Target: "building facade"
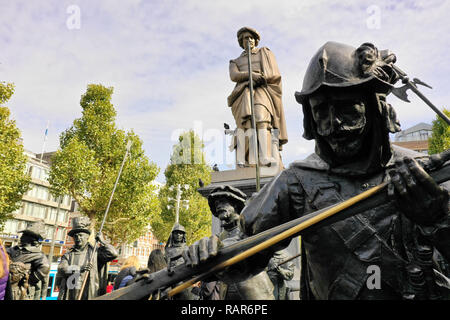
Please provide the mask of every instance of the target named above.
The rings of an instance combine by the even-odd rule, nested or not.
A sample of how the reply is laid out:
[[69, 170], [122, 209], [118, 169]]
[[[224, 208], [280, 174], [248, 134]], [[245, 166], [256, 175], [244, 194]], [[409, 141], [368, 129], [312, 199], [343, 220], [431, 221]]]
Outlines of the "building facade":
[[21, 207], [13, 213], [13, 218], [7, 221], [0, 235], [0, 236], [6, 247], [18, 244], [21, 234], [18, 232], [27, 228], [28, 223], [38, 220], [44, 220], [46, 233], [45, 238], [42, 243], [42, 250], [45, 254], [49, 255], [55, 228], [56, 226], [56, 235], [54, 245], [53, 261], [56, 261], [61, 254], [65, 241], [72, 200], [70, 196], [66, 195], [60, 199], [56, 199], [50, 192], [50, 185], [48, 182], [48, 176], [50, 167], [48, 161], [50, 153], [46, 154], [42, 158], [38, 155], [29, 151], [25, 151], [28, 158], [26, 169], [31, 178], [30, 189], [23, 195]]
[[422, 153], [428, 154], [428, 140], [431, 136], [432, 130], [432, 125], [425, 123], [419, 123], [419, 124], [395, 134], [393, 144]]

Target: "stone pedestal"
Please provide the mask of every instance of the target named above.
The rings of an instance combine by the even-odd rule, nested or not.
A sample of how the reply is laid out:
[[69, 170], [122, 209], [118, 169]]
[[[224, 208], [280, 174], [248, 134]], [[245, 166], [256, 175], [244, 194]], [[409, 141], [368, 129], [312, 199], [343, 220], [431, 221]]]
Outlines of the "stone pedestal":
[[[215, 171], [211, 172], [211, 183], [207, 186], [197, 189], [202, 195], [207, 198], [211, 190], [220, 185], [229, 185], [239, 189], [250, 197], [254, 193], [256, 192], [256, 171], [255, 167], [247, 167], [243, 168], [238, 168], [233, 170], [219, 171]], [[260, 189], [269, 182], [283, 169], [278, 166], [273, 167], [260, 167]]]

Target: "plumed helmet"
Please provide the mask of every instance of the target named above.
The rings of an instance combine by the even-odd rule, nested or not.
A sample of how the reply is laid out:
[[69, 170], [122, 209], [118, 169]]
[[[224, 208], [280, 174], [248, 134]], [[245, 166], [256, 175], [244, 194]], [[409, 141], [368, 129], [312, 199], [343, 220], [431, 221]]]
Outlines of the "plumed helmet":
[[248, 27], [243, 27], [238, 30], [237, 35], [238, 41], [241, 48], [245, 49], [245, 47], [243, 43], [242, 42], [241, 34], [245, 32], [249, 32], [249, 33], [253, 34], [255, 41], [255, 46], [258, 46], [258, 44], [260, 40], [260, 35], [254, 28]]
[[85, 216], [79, 216], [81, 217], [76, 217], [72, 219], [72, 229], [69, 231], [68, 235], [72, 237], [75, 233], [82, 232], [89, 234], [92, 232], [89, 229], [91, 222], [89, 218]]
[[37, 239], [37, 240], [41, 239], [45, 239], [45, 224], [43, 220], [39, 220], [37, 221], [33, 221], [28, 224], [26, 229], [19, 231], [25, 234], [27, 234]]
[[379, 51], [372, 43], [363, 43], [358, 49], [345, 44], [334, 42], [326, 42], [311, 59], [304, 78], [301, 92], [296, 92], [295, 95], [297, 102], [303, 105], [304, 117], [304, 137], [309, 140], [314, 139], [312, 132], [308, 97], [322, 87], [339, 88], [356, 86], [363, 87], [367, 87], [371, 92], [387, 95], [393, 87], [393, 84], [399, 79], [392, 67], [392, 63], [396, 61], [395, 55], [388, 50]]
[[216, 210], [216, 200], [220, 198], [224, 198], [237, 205], [237, 214], [244, 208], [247, 197], [245, 193], [238, 189], [231, 186], [226, 185], [222, 185], [217, 187], [212, 190], [208, 197], [208, 203], [212, 213], [216, 216], [217, 215]]

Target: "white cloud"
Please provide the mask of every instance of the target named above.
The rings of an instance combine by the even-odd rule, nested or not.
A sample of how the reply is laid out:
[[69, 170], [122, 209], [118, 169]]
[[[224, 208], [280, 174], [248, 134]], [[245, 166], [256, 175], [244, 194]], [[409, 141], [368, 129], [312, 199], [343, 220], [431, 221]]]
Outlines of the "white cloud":
[[[283, 96], [289, 139], [282, 154], [285, 164], [313, 151], [313, 144], [302, 139], [302, 122], [301, 107], [295, 102], [294, 92], [300, 90], [304, 73], [311, 57], [322, 44], [329, 40], [343, 42], [356, 46], [369, 40], [382, 49], [389, 48], [398, 56], [398, 65], [412, 77], [417, 77], [433, 86], [434, 90], [422, 89], [438, 107], [443, 107], [449, 100], [449, 36], [450, 27], [447, 22], [450, 3], [443, 1], [301, 1], [166, 1], [48, 1], [11, 1], [3, 4], [0, 14], [0, 79], [16, 82], [16, 92], [9, 105], [22, 132], [26, 148], [40, 153], [46, 122], [50, 120], [50, 134], [46, 150], [57, 149], [59, 133], [69, 127], [74, 119], [80, 116], [79, 100], [88, 83], [101, 83], [115, 88], [113, 100], [118, 112], [117, 123], [123, 129], [133, 129], [144, 141], [144, 147], [149, 155], [164, 171], [173, 142], [170, 138], [173, 131], [179, 128], [191, 128], [196, 121], [202, 121], [206, 129], [223, 128], [223, 122], [234, 123], [225, 99], [234, 87], [228, 76], [228, 61], [241, 53], [236, 40], [236, 31], [244, 25], [253, 26], [262, 34], [261, 45], [270, 47], [275, 54], [283, 77]], [[392, 96], [388, 100], [395, 106], [403, 126], [408, 127], [422, 121], [430, 122], [435, 117], [431, 110], [416, 97], [411, 96], [411, 104], [404, 103]], [[81, 8], [81, 26], [80, 30], [70, 30], [66, 28], [67, 7], [75, 3]], [[379, 7], [380, 29], [368, 29], [367, 20], [372, 16], [366, 10], [374, 4]]]

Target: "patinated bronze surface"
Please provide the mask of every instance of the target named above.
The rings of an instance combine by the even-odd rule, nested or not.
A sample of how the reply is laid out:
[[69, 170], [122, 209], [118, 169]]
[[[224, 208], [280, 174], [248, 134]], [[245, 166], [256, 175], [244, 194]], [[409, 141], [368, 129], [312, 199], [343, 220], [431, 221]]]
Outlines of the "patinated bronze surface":
[[114, 247], [103, 240], [101, 236], [96, 238], [101, 247], [96, 250], [92, 265], [90, 262], [91, 257], [94, 252], [94, 248], [88, 241], [91, 232], [89, 228], [91, 223], [89, 217], [77, 217], [72, 219], [72, 230], [68, 233], [74, 240], [75, 244], [61, 259], [58, 269], [57, 275], [59, 290], [58, 300], [76, 300], [80, 292], [83, 277], [85, 272], [89, 271], [88, 280], [81, 296], [81, 300], [88, 300], [93, 298], [106, 292], [106, 286], [107, 274], [106, 263], [116, 258], [118, 255]]
[[[302, 234], [302, 254], [301, 299], [449, 299], [449, 274], [445, 274], [450, 257], [449, 182], [438, 185], [422, 167], [429, 156], [390, 145], [389, 134], [401, 130], [393, 107], [385, 101], [398, 77], [392, 66], [396, 59], [388, 50], [380, 51], [372, 44], [364, 43], [359, 48], [328, 41], [313, 57], [306, 72], [302, 90], [295, 95], [298, 102], [302, 104], [304, 116], [304, 138], [316, 141], [315, 152], [304, 160], [294, 162], [249, 200], [241, 215], [242, 230], [246, 237], [354, 196], [388, 179], [388, 193], [390, 201], [345, 219]], [[283, 242], [249, 258], [234, 269], [250, 275], [265, 267], [275, 252], [284, 248], [289, 243]]]
[[292, 279], [294, 275], [294, 265], [291, 261], [287, 262], [284, 262], [290, 258], [290, 256], [286, 250], [282, 250], [275, 252], [273, 256], [269, 261], [267, 268], [267, 272], [273, 284], [274, 288], [274, 296], [276, 300], [287, 300], [287, 287], [285, 281], [288, 281]]
[[45, 237], [44, 221], [37, 221], [30, 224], [25, 230], [20, 231], [22, 234], [19, 245], [6, 249], [9, 255], [13, 264], [11, 271], [11, 279], [14, 284], [14, 299], [25, 300], [40, 300], [40, 284], [46, 277], [50, 270], [50, 265], [46, 256], [41, 251], [39, 240], [43, 240]]
[[[224, 243], [233, 242], [242, 238], [242, 233], [239, 226], [239, 214], [244, 206], [247, 197], [241, 190], [228, 186], [221, 186], [214, 189], [208, 197], [208, 201], [211, 211], [216, 217], [220, 219], [223, 230], [217, 237]], [[261, 272], [246, 280], [239, 282], [229, 284], [221, 283], [221, 292], [223, 300], [274, 300], [273, 290], [273, 286], [266, 271], [262, 270]]]

